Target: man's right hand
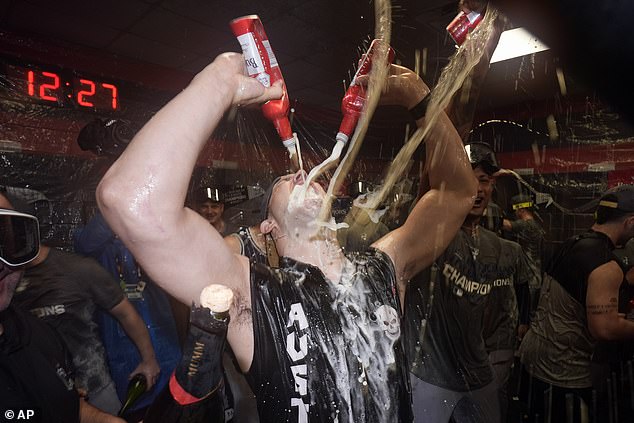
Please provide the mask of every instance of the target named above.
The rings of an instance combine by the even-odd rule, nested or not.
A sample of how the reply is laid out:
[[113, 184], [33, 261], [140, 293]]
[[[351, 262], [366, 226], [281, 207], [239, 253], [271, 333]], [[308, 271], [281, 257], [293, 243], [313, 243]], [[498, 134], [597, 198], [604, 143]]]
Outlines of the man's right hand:
[[207, 73], [215, 73], [214, 78], [219, 78], [230, 86], [233, 92], [231, 100], [231, 106], [242, 106], [250, 104], [258, 104], [263, 103], [269, 100], [281, 98], [283, 94], [282, 83], [278, 81], [268, 88], [263, 85], [257, 80], [248, 76], [246, 71], [244, 59], [242, 54], [234, 53], [223, 53], [216, 58], [211, 64], [195, 77], [195, 79], [204, 78]]
[[[426, 83], [413, 71], [405, 67], [393, 64], [391, 64], [389, 73], [379, 101], [380, 105], [398, 105], [406, 107], [409, 110], [417, 104], [431, 92]], [[370, 75], [359, 76], [357, 81], [362, 84], [367, 84]]]

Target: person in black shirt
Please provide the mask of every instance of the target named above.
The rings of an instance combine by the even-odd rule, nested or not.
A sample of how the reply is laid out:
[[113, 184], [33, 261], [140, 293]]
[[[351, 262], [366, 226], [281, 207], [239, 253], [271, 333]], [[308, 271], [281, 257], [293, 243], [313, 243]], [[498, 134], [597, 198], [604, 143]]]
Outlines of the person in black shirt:
[[511, 198], [511, 204], [515, 218], [515, 220], [503, 219], [503, 228], [505, 232], [505, 237], [516, 242], [522, 247], [529, 259], [535, 273], [538, 277], [533, 284], [529, 287], [531, 296], [531, 304], [536, 307], [538, 300], [541, 284], [542, 262], [545, 232], [537, 218], [534, 203], [532, 197], [527, 194], [519, 194]]
[[36, 217], [13, 211], [6, 197], [0, 193], [0, 414], [8, 420], [26, 420], [27, 416], [43, 423], [65, 422], [123, 423], [123, 420], [100, 411], [80, 398], [74, 386], [72, 364], [61, 337], [48, 325], [11, 304], [14, 291], [22, 275], [24, 265], [35, 259], [39, 251], [39, 229]]
[[[582, 400], [588, 408], [593, 406], [592, 392], [593, 380], [591, 364], [597, 341], [605, 341], [634, 338], [634, 322], [628, 321], [618, 311], [619, 289], [625, 277], [622, 263], [613, 252], [615, 245], [623, 245], [634, 236], [634, 185], [622, 185], [607, 192], [601, 197], [595, 216], [595, 224], [585, 233], [568, 239], [547, 267], [542, 284], [539, 303], [530, 327], [520, 346], [520, 354], [523, 367], [528, 373], [523, 379], [531, 382], [524, 392], [532, 415], [539, 414], [546, 421], [565, 421], [566, 395], [572, 395], [577, 404]], [[550, 400], [544, 403], [544, 392], [548, 393]], [[575, 420], [584, 420], [575, 410]]]

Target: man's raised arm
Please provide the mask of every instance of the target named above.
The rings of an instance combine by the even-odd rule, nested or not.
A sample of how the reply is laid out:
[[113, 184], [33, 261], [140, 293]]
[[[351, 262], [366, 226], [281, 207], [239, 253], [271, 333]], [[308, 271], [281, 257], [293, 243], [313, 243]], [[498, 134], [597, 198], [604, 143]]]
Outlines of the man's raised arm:
[[245, 76], [243, 56], [235, 53], [226, 53], [219, 56], [193, 79], [189, 86], [168, 103], [141, 129], [121, 156], [108, 171], [98, 186], [97, 199], [100, 208], [109, 225], [128, 247], [151, 278], [175, 297], [187, 304], [196, 301], [203, 287], [211, 283], [220, 283], [234, 287], [246, 278], [247, 267], [226, 247], [222, 238], [215, 229], [196, 213], [184, 207], [187, 189], [198, 155], [227, 109], [234, 106], [265, 101], [281, 97], [282, 91], [279, 86], [265, 88], [256, 80]]
[[[376, 242], [374, 246], [387, 253], [395, 264], [398, 278], [401, 283], [432, 263], [446, 248], [457, 232], [472, 206], [477, 187], [476, 180], [465, 152], [460, 136], [445, 113], [441, 111], [438, 118], [426, 137], [426, 166], [429, 176], [430, 190], [422, 196], [403, 225]], [[423, 81], [414, 73], [406, 69], [393, 67], [392, 74], [399, 76], [388, 80], [388, 96], [402, 97], [400, 104], [412, 106], [419, 103], [428, 90]], [[424, 123], [424, 116], [416, 122], [420, 128]]]

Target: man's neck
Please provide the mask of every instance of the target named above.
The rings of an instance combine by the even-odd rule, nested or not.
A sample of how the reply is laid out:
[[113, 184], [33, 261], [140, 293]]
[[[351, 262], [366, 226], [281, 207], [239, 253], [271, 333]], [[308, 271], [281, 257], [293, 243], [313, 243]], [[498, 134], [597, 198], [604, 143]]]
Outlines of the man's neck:
[[609, 237], [612, 242], [615, 246], [619, 245], [620, 232], [614, 225], [606, 224], [601, 224], [595, 223], [591, 228], [593, 231], [602, 233]]
[[225, 223], [222, 219], [212, 226], [221, 234], [224, 235], [225, 227]]
[[[328, 229], [323, 229], [320, 233], [312, 236], [291, 235], [285, 236], [279, 240], [277, 244], [280, 255], [318, 267], [328, 279], [335, 283], [339, 281], [345, 260], [345, 256], [335, 236], [335, 232]], [[303, 231], [307, 234], [310, 231]]]
[[477, 216], [469, 214], [465, 219], [462, 226], [464, 228], [467, 230], [473, 231], [479, 224], [480, 220], [480, 216]]

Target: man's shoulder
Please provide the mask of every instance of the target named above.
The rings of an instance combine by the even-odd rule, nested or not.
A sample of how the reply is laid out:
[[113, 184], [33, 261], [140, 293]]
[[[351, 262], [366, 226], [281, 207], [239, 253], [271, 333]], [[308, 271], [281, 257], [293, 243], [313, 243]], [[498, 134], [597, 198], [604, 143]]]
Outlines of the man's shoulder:
[[500, 243], [502, 244], [502, 248], [507, 248], [511, 250], [515, 253], [519, 253], [522, 249], [522, 247], [517, 242], [503, 238], [500, 237]]
[[572, 237], [567, 240], [564, 245], [564, 252], [567, 244], [568, 248], [567, 255], [571, 256], [598, 253], [602, 255], [608, 254], [608, 255], [612, 256], [613, 244], [607, 235], [600, 232], [588, 231]]
[[74, 252], [64, 250], [56, 248], [51, 248], [51, 258], [57, 263], [71, 269], [93, 270], [97, 268], [101, 269], [102, 267], [96, 259], [78, 254]]

